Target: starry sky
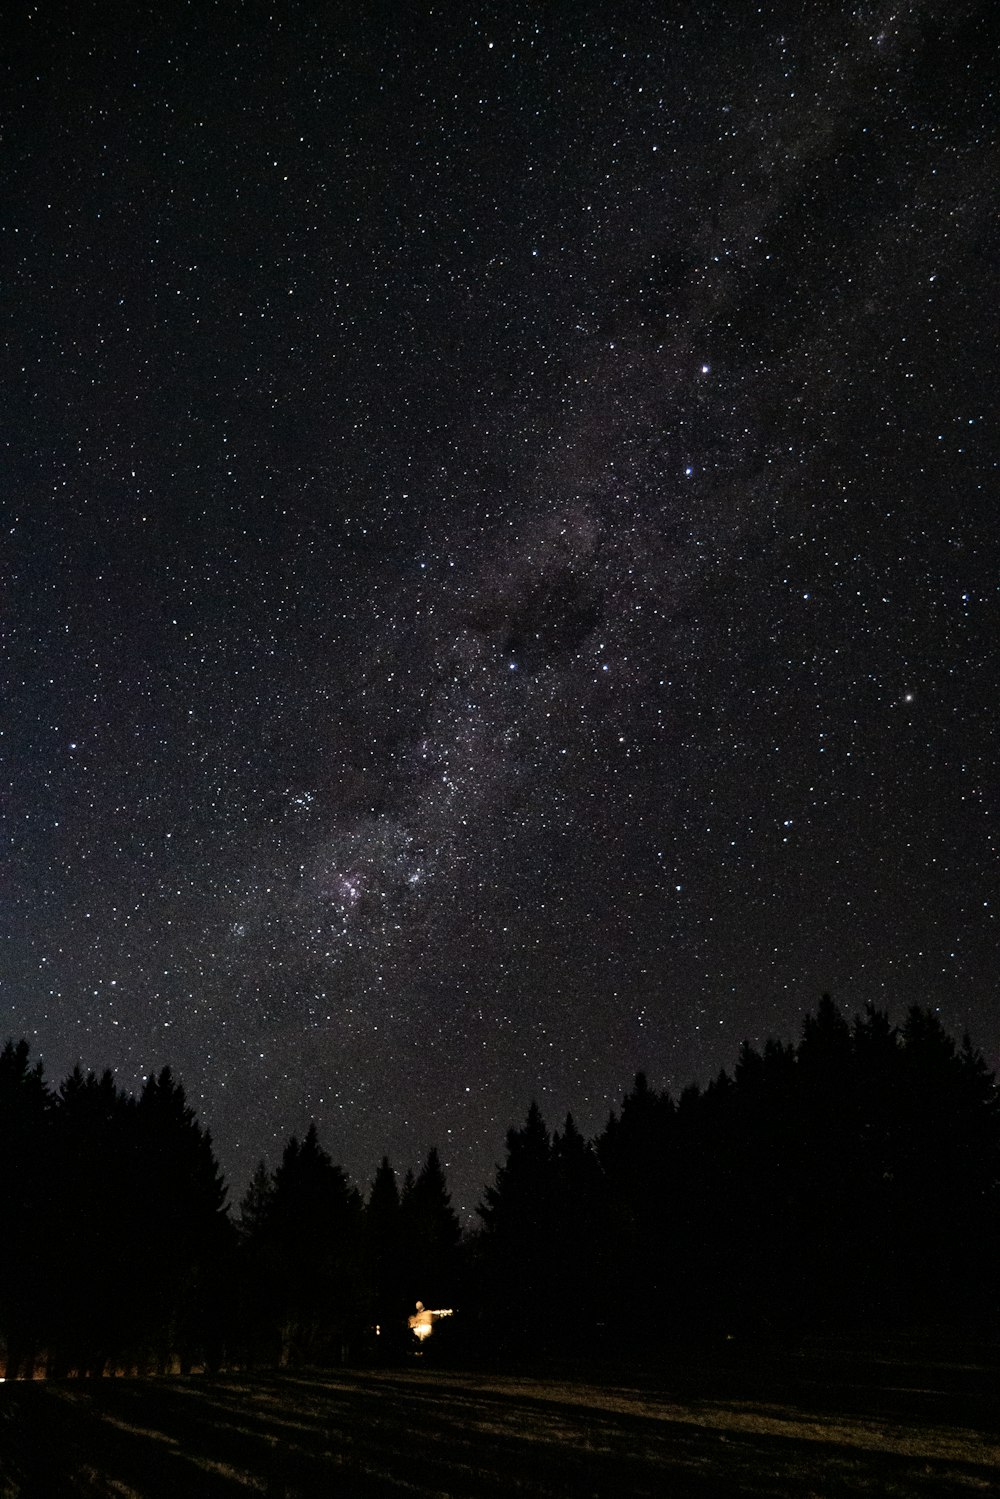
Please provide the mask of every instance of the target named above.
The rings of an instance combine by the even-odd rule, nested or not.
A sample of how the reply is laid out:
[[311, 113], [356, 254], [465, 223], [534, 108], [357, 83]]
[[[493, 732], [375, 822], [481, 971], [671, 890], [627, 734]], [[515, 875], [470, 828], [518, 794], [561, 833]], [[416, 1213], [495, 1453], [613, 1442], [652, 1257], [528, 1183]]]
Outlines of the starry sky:
[[793, 1038], [825, 989], [844, 1007], [930, 1005], [997, 1063], [997, 348], [998, 14], [988, 2], [478, 3], [81, 4], [15, 7], [0, 68], [0, 312], [2, 503], [0, 1036], [26, 1036], [54, 1082], [73, 1066], [114, 1067], [123, 1086], [169, 1062], [208, 1126], [237, 1199], [254, 1166], [315, 1117], [326, 1148], [364, 1185], [384, 1150], [403, 1168], [438, 1144], [460, 1209], [470, 1211], [533, 1095], [552, 1124], [571, 1108], [586, 1133], [600, 1128], [639, 1067], [673, 1091], [733, 1064], [741, 1039]]

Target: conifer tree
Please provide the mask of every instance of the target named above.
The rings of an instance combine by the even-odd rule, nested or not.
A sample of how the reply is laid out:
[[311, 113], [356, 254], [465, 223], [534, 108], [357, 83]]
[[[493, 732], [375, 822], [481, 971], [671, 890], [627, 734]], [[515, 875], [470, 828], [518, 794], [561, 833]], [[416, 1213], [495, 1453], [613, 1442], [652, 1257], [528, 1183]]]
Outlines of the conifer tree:
[[237, 1225], [241, 1238], [245, 1241], [251, 1241], [259, 1235], [266, 1221], [274, 1193], [274, 1180], [262, 1158], [257, 1164], [247, 1190], [240, 1204]]
[[404, 1226], [396, 1174], [388, 1158], [384, 1155], [373, 1180], [364, 1212], [364, 1247], [373, 1321], [378, 1328], [380, 1352], [386, 1357], [396, 1356], [405, 1347], [406, 1319], [411, 1310], [404, 1253]]
[[158, 1370], [168, 1368], [176, 1357], [184, 1369], [205, 1355], [202, 1327], [213, 1266], [230, 1248], [230, 1226], [225, 1206], [227, 1190], [212, 1150], [211, 1137], [198, 1122], [170, 1068], [147, 1077], [134, 1109], [135, 1164], [138, 1174], [138, 1204], [135, 1258], [145, 1282], [142, 1351]]
[[645, 1073], [638, 1072], [629, 1093], [623, 1099], [620, 1114], [612, 1113], [595, 1146], [602, 1167], [609, 1219], [605, 1236], [614, 1244], [615, 1271], [607, 1276], [601, 1295], [622, 1340], [631, 1342], [631, 1332], [659, 1333], [670, 1314], [671, 1304], [678, 1299], [675, 1262], [678, 1248], [675, 1225], [677, 1211], [674, 1155], [675, 1107], [669, 1095], [651, 1088]]
[[491, 1336], [510, 1351], [526, 1351], [550, 1346], [554, 1331], [549, 1319], [550, 1297], [554, 1275], [553, 1252], [552, 1141], [536, 1102], [532, 1101], [523, 1127], [508, 1129], [506, 1161], [497, 1168], [493, 1185], [487, 1187], [477, 1211], [483, 1226], [477, 1244], [481, 1291], [481, 1313]]
[[6, 1346], [6, 1378], [30, 1377], [41, 1354], [49, 1324], [48, 1309], [49, 1256], [53, 1229], [51, 1189], [52, 1144], [51, 1129], [52, 1098], [44, 1079], [41, 1062], [31, 1067], [27, 1040], [8, 1041], [0, 1054], [0, 1330]]
[[266, 1214], [263, 1238], [275, 1275], [274, 1291], [279, 1325], [279, 1362], [285, 1364], [341, 1362], [347, 1345], [364, 1324], [366, 1310], [361, 1259], [362, 1202], [357, 1191], [319, 1143], [315, 1125], [311, 1123], [303, 1140], [290, 1138], [274, 1176], [274, 1193]]
[[428, 1307], [451, 1306], [455, 1298], [457, 1267], [457, 1251], [461, 1235], [460, 1224], [452, 1206], [445, 1176], [436, 1147], [432, 1147], [419, 1173], [405, 1194], [401, 1204], [401, 1216], [407, 1279], [419, 1299]]
[[132, 1352], [136, 1340], [142, 1298], [148, 1293], [135, 1258], [141, 1251], [142, 1224], [137, 1221], [137, 1177], [133, 1135], [135, 1101], [118, 1088], [110, 1070], [97, 1077], [76, 1067], [59, 1087], [54, 1114], [55, 1190], [62, 1226], [54, 1251], [59, 1261], [51, 1284], [53, 1332], [50, 1342], [49, 1374], [100, 1375], [110, 1362]]
[[594, 1147], [581, 1135], [571, 1112], [567, 1114], [562, 1130], [552, 1133], [552, 1247], [553, 1266], [552, 1301], [549, 1319], [557, 1331], [558, 1344], [569, 1352], [595, 1351], [606, 1343], [615, 1305], [609, 1286], [613, 1262], [611, 1244], [605, 1228], [606, 1202], [603, 1177]]

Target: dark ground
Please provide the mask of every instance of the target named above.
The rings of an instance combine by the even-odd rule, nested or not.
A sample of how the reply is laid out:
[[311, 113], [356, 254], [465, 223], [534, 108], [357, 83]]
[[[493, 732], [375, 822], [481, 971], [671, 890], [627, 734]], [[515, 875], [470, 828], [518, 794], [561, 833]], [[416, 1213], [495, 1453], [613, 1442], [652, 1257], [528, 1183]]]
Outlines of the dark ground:
[[1000, 1351], [993, 1348], [924, 1348], [902, 1343], [877, 1351], [827, 1345], [788, 1352], [736, 1349], [666, 1362], [658, 1371], [532, 1375], [454, 1372], [417, 1362], [401, 1369], [11, 1384], [0, 1391], [0, 1499], [58, 1499], [62, 1495], [140, 1496], [144, 1499], [228, 1499], [251, 1492], [296, 1499], [314, 1496], [434, 1495], [653, 1496], [780, 1495], [784, 1496], [1000, 1494]]

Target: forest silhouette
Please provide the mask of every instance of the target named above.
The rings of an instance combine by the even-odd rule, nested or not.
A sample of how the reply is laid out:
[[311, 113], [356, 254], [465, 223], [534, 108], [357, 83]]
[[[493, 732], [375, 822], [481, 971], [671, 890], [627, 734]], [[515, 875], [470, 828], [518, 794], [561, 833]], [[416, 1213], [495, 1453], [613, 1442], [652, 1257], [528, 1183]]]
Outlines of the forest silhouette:
[[684, 1340], [784, 1336], [835, 1329], [997, 1331], [1000, 1234], [1000, 1091], [980, 1052], [948, 1035], [934, 1012], [914, 1005], [900, 1028], [871, 1006], [851, 1024], [825, 995], [795, 1045], [769, 1039], [761, 1052], [744, 1042], [733, 1071], [672, 1098], [641, 1075], [595, 1139], [585, 1139], [570, 1116], [551, 1133], [536, 1103], [507, 1135], [505, 1155], [479, 1206], [477, 1228], [462, 1232], [436, 1149], [401, 1181], [386, 1157], [363, 1195], [322, 1146], [314, 1125], [288, 1141], [274, 1170], [261, 1163], [235, 1213], [206, 1131], [168, 1068], [149, 1077], [136, 1097], [119, 1088], [112, 1074], [73, 1073], [53, 1089], [24, 1041], [8, 1041], [0, 1054], [0, 1359], [6, 1379], [395, 1362], [417, 1351], [407, 1320], [416, 1302], [456, 1311], [428, 1340], [426, 1356], [467, 1361], [644, 1357]]

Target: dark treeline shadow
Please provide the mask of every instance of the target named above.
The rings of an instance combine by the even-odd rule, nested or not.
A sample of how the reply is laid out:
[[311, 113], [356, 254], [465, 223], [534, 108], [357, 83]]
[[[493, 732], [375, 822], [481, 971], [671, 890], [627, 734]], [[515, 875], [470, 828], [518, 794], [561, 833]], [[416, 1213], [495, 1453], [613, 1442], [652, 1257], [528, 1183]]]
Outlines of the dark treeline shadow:
[[535, 1103], [507, 1135], [505, 1156], [479, 1207], [479, 1227], [462, 1236], [436, 1149], [401, 1182], [385, 1158], [364, 1197], [320, 1144], [315, 1127], [288, 1141], [276, 1170], [261, 1163], [235, 1215], [207, 1134], [168, 1068], [149, 1078], [135, 1098], [118, 1088], [113, 1076], [73, 1073], [53, 1091], [24, 1041], [7, 1043], [0, 1055], [0, 1354], [7, 1378], [390, 1362], [419, 1352], [411, 1322], [417, 1298], [439, 1317], [419, 1354], [434, 1361], [650, 1358], [678, 1342], [856, 1328], [867, 1333], [912, 1329], [997, 1330], [996, 1267], [1000, 1245], [1000, 1092], [979, 1051], [948, 1036], [933, 1012], [914, 1006], [900, 1029], [872, 1007], [849, 1024], [826, 996], [795, 1044], [743, 1045], [733, 1072], [673, 1099], [640, 1076], [598, 1137], [585, 1140], [571, 1118], [551, 1134]]

